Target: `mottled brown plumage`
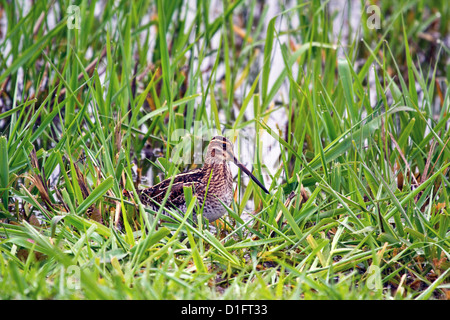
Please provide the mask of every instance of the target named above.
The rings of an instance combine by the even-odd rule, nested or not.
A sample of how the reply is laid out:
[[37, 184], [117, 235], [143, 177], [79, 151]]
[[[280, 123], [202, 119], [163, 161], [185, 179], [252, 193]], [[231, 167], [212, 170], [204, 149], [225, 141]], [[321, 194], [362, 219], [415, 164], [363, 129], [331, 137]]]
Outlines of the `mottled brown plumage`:
[[[186, 186], [191, 186], [193, 190], [193, 194], [196, 195], [200, 206], [204, 205], [203, 216], [211, 222], [221, 217], [226, 213], [226, 209], [223, 205], [230, 206], [233, 196], [233, 181], [231, 172], [228, 162], [232, 161], [247, 174], [267, 193], [269, 193], [265, 187], [236, 158], [233, 151], [233, 145], [227, 138], [220, 136], [214, 136], [208, 147], [203, 167], [184, 173], [179, 174], [174, 177], [168, 200], [165, 207], [177, 208], [184, 212], [186, 211], [186, 204], [183, 187]], [[168, 190], [172, 179], [169, 178], [149, 188], [138, 191], [142, 203], [151, 207], [156, 211], [162, 202]]]

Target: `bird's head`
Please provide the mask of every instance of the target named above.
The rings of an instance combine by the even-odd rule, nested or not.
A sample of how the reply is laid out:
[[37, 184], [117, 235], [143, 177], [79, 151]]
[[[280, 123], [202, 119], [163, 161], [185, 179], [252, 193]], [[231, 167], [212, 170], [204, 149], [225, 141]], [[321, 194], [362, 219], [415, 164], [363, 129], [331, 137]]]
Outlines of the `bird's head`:
[[207, 149], [207, 153], [205, 159], [205, 164], [224, 164], [228, 161], [235, 163], [239, 168], [243, 171], [265, 192], [269, 194], [269, 192], [259, 180], [238, 160], [234, 153], [233, 146], [231, 141], [225, 137], [221, 136], [214, 136], [210, 142]]

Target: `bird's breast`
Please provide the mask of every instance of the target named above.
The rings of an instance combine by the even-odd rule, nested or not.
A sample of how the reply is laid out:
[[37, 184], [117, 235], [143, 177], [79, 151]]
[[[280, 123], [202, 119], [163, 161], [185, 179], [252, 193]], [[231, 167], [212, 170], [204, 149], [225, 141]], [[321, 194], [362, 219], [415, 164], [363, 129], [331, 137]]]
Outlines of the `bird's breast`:
[[207, 169], [210, 171], [205, 175], [204, 185], [208, 186], [208, 190], [207, 194], [219, 199], [227, 205], [231, 205], [233, 194], [233, 180], [231, 171], [227, 163], [219, 165], [215, 165]]

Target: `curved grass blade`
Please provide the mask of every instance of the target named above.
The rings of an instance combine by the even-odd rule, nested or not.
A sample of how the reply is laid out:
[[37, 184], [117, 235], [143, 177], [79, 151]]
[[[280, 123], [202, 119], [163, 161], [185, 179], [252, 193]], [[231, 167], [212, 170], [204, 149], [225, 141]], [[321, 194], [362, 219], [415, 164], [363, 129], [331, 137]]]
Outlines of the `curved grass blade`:
[[77, 209], [77, 214], [80, 214], [84, 212], [96, 201], [100, 198], [111, 188], [112, 188], [114, 181], [113, 177], [110, 176], [105, 180], [96, 188], [95, 188], [89, 196], [81, 203]]

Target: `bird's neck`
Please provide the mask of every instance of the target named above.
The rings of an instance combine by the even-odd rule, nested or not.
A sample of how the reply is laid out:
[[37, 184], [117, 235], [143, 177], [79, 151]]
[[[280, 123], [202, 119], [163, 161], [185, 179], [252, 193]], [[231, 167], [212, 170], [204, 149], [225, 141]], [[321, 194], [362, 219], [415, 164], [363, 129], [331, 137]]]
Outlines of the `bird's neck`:
[[221, 179], [225, 179], [229, 176], [231, 176], [231, 171], [229, 166], [227, 162], [225, 161], [221, 161], [219, 162], [205, 162], [202, 168], [204, 171], [204, 178], [206, 182], [209, 180], [210, 176], [212, 181]]

